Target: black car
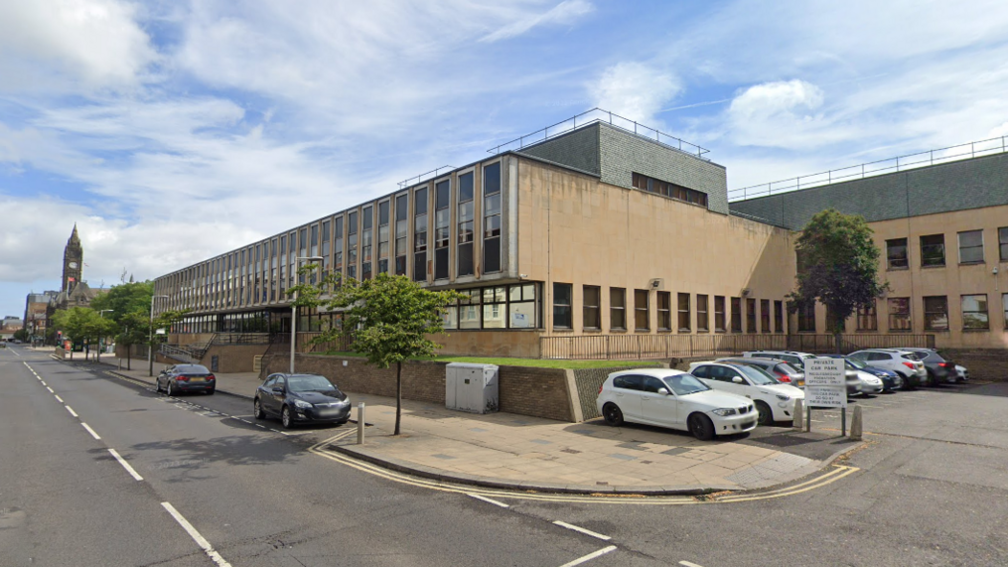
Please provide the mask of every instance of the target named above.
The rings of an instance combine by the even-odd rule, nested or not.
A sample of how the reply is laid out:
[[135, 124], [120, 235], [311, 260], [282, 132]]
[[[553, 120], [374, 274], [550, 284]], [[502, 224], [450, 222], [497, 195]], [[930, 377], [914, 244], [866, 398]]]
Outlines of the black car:
[[194, 364], [179, 364], [167, 367], [158, 374], [156, 381], [156, 388], [158, 392], [164, 391], [170, 396], [186, 392], [204, 392], [211, 395], [215, 393], [216, 380], [214, 375], [205, 366]]
[[934, 386], [949, 382], [952, 383], [958, 381], [958, 374], [955, 363], [947, 360], [939, 354], [937, 350], [933, 349], [907, 349], [915, 354], [924, 364], [927, 371], [929, 385]]
[[347, 396], [343, 393], [324, 376], [311, 374], [285, 374], [279, 373], [270, 375], [257, 389], [254, 400], [254, 415], [256, 419], [265, 419], [269, 417], [279, 417], [284, 427], [289, 429], [296, 423], [329, 423], [342, 424], [347, 422], [350, 416], [351, 406]]

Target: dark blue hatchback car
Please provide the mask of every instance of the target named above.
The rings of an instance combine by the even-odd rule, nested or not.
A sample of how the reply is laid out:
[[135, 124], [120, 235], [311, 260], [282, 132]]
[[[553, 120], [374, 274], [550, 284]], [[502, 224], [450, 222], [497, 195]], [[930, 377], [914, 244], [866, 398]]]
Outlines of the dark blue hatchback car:
[[254, 415], [256, 419], [265, 419], [269, 417], [279, 417], [284, 427], [289, 428], [298, 423], [326, 423], [343, 424], [349, 420], [351, 407], [348, 397], [343, 393], [324, 376], [311, 374], [289, 374], [277, 373], [269, 376], [257, 389], [254, 399]]

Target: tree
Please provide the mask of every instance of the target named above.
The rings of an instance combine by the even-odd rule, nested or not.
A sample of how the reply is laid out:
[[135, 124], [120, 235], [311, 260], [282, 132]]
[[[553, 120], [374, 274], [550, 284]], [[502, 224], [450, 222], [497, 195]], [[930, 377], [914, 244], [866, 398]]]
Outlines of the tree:
[[146, 343], [150, 326], [150, 308], [154, 285], [150, 282], [133, 282], [131, 277], [130, 282], [126, 283], [124, 270], [123, 284], [111, 287], [107, 292], [96, 297], [91, 304], [92, 308], [99, 310], [112, 310], [106, 316], [114, 321], [116, 325], [114, 332], [117, 344], [125, 346], [127, 353], [127, 368], [131, 369], [132, 346]]
[[888, 287], [888, 283], [880, 283], [878, 279], [878, 266], [880, 251], [872, 239], [873, 232], [863, 217], [856, 215], [845, 215], [831, 208], [817, 213], [804, 228], [796, 243], [796, 250], [798, 258], [797, 289], [788, 296], [792, 301], [791, 310], [812, 305], [817, 301], [825, 305], [831, 314], [830, 331], [835, 336], [837, 352], [841, 351], [841, 338], [846, 320], [858, 309], [873, 307], [876, 301]]
[[30, 335], [28, 330], [24, 328], [14, 331], [13, 337], [15, 340], [19, 340], [23, 342], [29, 342], [29, 337]]
[[[94, 309], [83, 307], [74, 307], [69, 309], [57, 311], [53, 317], [54, 325], [63, 332], [63, 336], [71, 338], [74, 342], [79, 341], [85, 341], [85, 360], [89, 359], [91, 342], [97, 342], [100, 338], [114, 333], [114, 322], [110, 319], [104, 319]], [[71, 346], [71, 360], [73, 355]]]
[[[401, 412], [402, 362], [411, 358], [431, 357], [441, 345], [431, 340], [430, 336], [444, 333], [442, 316], [448, 306], [456, 301], [460, 295], [453, 291], [429, 291], [404, 276], [393, 276], [382, 272], [373, 279], [362, 281], [349, 279], [340, 285], [337, 275], [329, 275], [322, 280], [319, 286], [301, 284], [288, 290], [288, 294], [298, 293], [295, 305], [314, 306], [325, 305], [327, 309], [343, 312], [342, 325], [325, 329], [310, 342], [314, 344], [330, 342], [342, 336], [351, 337], [354, 351], [366, 355], [369, 363], [384, 369], [396, 364], [396, 415], [394, 435], [400, 435]], [[311, 273], [317, 266], [307, 265], [298, 273]]]

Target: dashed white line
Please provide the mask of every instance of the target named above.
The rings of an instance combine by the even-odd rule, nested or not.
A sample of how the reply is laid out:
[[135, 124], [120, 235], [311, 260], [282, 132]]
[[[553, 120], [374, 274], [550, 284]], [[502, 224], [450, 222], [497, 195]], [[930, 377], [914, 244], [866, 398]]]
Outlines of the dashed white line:
[[138, 474], [128, 462], [124, 459], [113, 449], [109, 448], [108, 450], [112, 455], [127, 471], [136, 481], [142, 481], [143, 477]]
[[63, 406], [67, 409], [67, 410], [73, 417], [77, 418], [79, 417], [77, 413], [68, 405]]
[[50, 387], [46, 386], [46, 388], [49, 392], [54, 394], [55, 393], [53, 389]]
[[615, 546], [609, 546], [604, 548], [563, 565], [560, 567], [572, 567], [586, 563], [586, 562], [611, 552], [618, 548]]
[[42, 379], [41, 383], [43, 386], [47, 386], [47, 383], [43, 380]]
[[471, 493], [467, 493], [467, 496], [479, 500], [495, 505], [502, 508], [509, 508], [509, 505], [480, 495]]
[[94, 439], [99, 440], [102, 438], [87, 424], [81, 421], [81, 425], [92, 435]]
[[220, 567], [231, 567], [229, 563], [217, 552], [213, 548], [210, 544], [181, 514], [168, 502], [162, 502], [161, 504], [203, 550], [209, 558], [215, 562]]
[[684, 566], [685, 567], [703, 567], [699, 565], [688, 561], [682, 560], [683, 561], [679, 561], [679, 564]]
[[558, 520], [553, 522], [555, 525], [581, 533], [604, 541], [610, 541], [611, 537], [571, 524]]
[[60, 403], [64, 403], [64, 400], [57, 395], [55, 395], [55, 397]]

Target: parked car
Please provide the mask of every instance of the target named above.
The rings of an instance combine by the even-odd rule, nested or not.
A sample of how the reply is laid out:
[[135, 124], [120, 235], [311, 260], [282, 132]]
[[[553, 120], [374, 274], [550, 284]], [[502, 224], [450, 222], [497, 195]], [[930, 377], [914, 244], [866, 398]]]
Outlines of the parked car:
[[816, 358], [816, 355], [807, 352], [791, 351], [747, 351], [743, 353], [743, 357], [748, 358], [754, 357], [757, 358], [767, 358], [783, 360], [800, 370], [804, 372], [804, 361], [812, 358]]
[[759, 367], [775, 376], [778, 381], [800, 388], [804, 386], [804, 373], [797, 369], [789, 363], [780, 359], [758, 358], [754, 357], [748, 358], [725, 358], [717, 359], [716, 362], [720, 362], [734, 364], [742, 364]]
[[751, 431], [757, 426], [758, 414], [751, 399], [728, 393], [715, 391], [691, 374], [669, 369], [639, 369], [610, 373], [598, 391], [597, 406], [607, 423], [614, 426], [621, 425], [624, 421], [688, 431], [700, 440], [711, 440], [717, 435], [737, 434]]
[[215, 392], [216, 381], [215, 377], [205, 366], [194, 364], [180, 364], [165, 367], [156, 378], [156, 392], [164, 392], [169, 396], [190, 392], [204, 392], [211, 395]]
[[936, 349], [914, 348], [909, 350], [917, 355], [920, 360], [924, 363], [928, 376], [930, 385], [935, 386], [941, 383], [954, 383], [958, 381], [958, 374], [955, 363], [947, 360], [939, 354]]
[[845, 356], [845, 360], [858, 370], [869, 373], [877, 377], [882, 381], [883, 387], [883, 392], [892, 393], [903, 386], [903, 379], [898, 373], [888, 370], [876, 367], [870, 366], [858, 359]]
[[742, 396], [753, 400], [757, 409], [759, 425], [771, 425], [775, 421], [784, 421], [793, 419], [796, 400], [800, 399], [804, 400], [804, 392], [796, 387], [781, 383], [771, 374], [761, 368], [748, 365], [719, 362], [695, 362], [690, 365], [690, 373], [695, 376], [712, 389]]
[[842, 355], [836, 354], [824, 355], [830, 358], [838, 358], [844, 360], [845, 364], [845, 370], [848, 381], [848, 395], [852, 394], [852, 386], [851, 373], [853, 372], [858, 380], [857, 391], [865, 396], [882, 393], [884, 389], [884, 384], [882, 380], [874, 374], [857, 367], [853, 362]]
[[343, 393], [324, 376], [311, 374], [287, 374], [279, 373], [271, 375], [257, 388], [253, 402], [254, 417], [261, 420], [270, 417], [279, 417], [285, 428], [291, 428], [297, 423], [325, 423], [344, 424], [350, 419], [351, 404], [347, 396]]
[[927, 380], [927, 372], [922, 362], [911, 352], [900, 349], [864, 349], [849, 354], [848, 357], [863, 362], [868, 365], [893, 371], [899, 374], [903, 380], [903, 389], [910, 389], [918, 387]]

